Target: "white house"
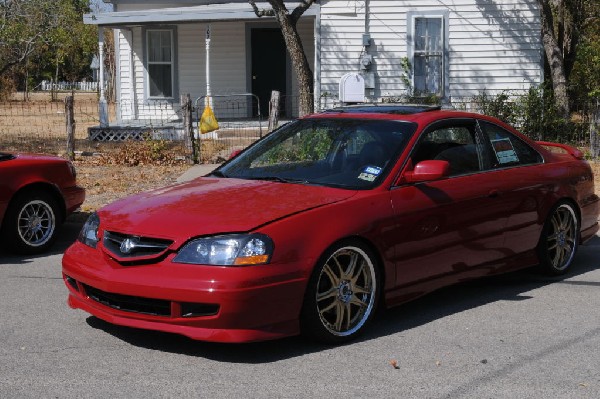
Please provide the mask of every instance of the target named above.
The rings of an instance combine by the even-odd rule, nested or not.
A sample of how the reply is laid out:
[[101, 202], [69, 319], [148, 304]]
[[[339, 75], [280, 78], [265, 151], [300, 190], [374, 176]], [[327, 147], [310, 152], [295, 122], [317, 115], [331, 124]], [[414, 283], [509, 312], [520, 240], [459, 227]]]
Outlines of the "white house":
[[[314, 96], [317, 109], [332, 106], [338, 99], [340, 80], [346, 73], [360, 73], [365, 83], [365, 101], [380, 101], [384, 98], [404, 96], [410, 86], [415, 92], [435, 94], [447, 103], [462, 102], [484, 90], [492, 94], [507, 90], [514, 92], [524, 91], [543, 81], [543, 53], [540, 16], [536, 0], [322, 0], [308, 9], [297, 24], [306, 54], [314, 75]], [[272, 89], [280, 90], [291, 105], [299, 92], [290, 61], [274, 18], [257, 18], [247, 0], [103, 0], [113, 4], [113, 11], [83, 16], [85, 23], [114, 28], [117, 68], [118, 125], [151, 119], [162, 109], [174, 120], [181, 93], [190, 93], [193, 99], [206, 95], [206, 32], [210, 25], [210, 86], [212, 94], [253, 93], [259, 97], [264, 110]], [[288, 106], [288, 116], [294, 116], [298, 110]], [[296, 7], [292, 0], [287, 8]], [[407, 60], [410, 69], [403, 68]]]

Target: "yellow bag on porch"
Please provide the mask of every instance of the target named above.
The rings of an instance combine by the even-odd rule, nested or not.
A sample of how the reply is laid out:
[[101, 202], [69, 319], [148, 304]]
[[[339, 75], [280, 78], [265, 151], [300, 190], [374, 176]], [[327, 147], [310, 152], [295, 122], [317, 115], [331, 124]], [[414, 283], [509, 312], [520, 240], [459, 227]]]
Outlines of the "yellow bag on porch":
[[202, 114], [200, 121], [200, 132], [203, 134], [219, 129], [219, 125], [212, 109], [208, 102]]

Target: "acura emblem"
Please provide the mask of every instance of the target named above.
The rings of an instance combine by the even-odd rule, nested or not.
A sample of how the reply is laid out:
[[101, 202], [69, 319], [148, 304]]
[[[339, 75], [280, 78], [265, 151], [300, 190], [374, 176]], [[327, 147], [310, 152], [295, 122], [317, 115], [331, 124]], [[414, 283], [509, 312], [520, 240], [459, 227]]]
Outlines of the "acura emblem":
[[134, 239], [128, 238], [127, 238], [121, 243], [120, 248], [120, 252], [124, 254], [128, 254], [132, 252], [132, 250], [136, 247], [136, 243]]

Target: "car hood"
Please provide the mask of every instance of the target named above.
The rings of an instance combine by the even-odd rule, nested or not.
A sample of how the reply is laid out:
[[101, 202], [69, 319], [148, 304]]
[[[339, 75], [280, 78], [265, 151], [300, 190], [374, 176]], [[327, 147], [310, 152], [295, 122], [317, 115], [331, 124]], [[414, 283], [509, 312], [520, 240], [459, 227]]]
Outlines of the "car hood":
[[203, 177], [187, 183], [179, 184], [135, 195], [115, 202], [98, 211], [102, 229], [127, 234], [184, 241], [195, 236], [224, 233], [250, 231], [269, 222], [303, 211], [346, 199], [354, 195], [355, 191], [315, 186], [264, 181]]
[[43, 154], [27, 153], [8, 153], [0, 151], [0, 161], [8, 161], [15, 160], [13, 161], [23, 162], [40, 161], [44, 162], [55, 161], [65, 162], [65, 159], [57, 156]]

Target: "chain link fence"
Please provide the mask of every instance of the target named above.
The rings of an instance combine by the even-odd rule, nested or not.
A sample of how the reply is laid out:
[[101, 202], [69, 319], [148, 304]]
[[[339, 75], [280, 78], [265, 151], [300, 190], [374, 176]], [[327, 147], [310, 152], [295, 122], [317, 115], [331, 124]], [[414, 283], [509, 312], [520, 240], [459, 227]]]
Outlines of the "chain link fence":
[[[134, 107], [127, 103], [108, 103], [109, 126], [100, 128], [97, 94], [93, 93], [75, 93], [73, 105], [74, 125], [74, 148], [76, 154], [115, 151], [127, 140], [161, 140], [162, 147], [177, 153], [183, 159], [191, 159], [190, 147], [186, 146], [182, 107], [177, 104], [159, 104]], [[72, 93], [62, 93], [59, 101], [51, 102], [47, 94], [34, 93], [28, 101], [16, 101], [0, 102], [0, 151], [38, 152], [52, 154], [67, 155], [67, 111], [63, 99]], [[199, 134], [198, 127], [206, 102], [204, 97], [193, 99], [192, 118], [192, 129], [199, 151], [201, 163], [221, 162], [229, 157], [232, 152], [242, 149], [268, 133], [267, 128], [268, 110], [259, 110], [260, 100], [249, 93], [211, 96], [211, 105], [220, 128], [207, 134]], [[600, 100], [595, 100], [574, 106], [571, 120], [563, 128], [552, 131], [541, 131], [529, 135], [536, 140], [541, 139], [574, 145], [584, 150], [589, 159], [600, 160]], [[298, 96], [281, 96], [279, 108], [280, 124], [297, 116]], [[322, 110], [340, 105], [334, 97], [326, 97], [316, 106]], [[469, 101], [453, 102], [453, 107], [460, 110], [478, 111]], [[397, 98], [391, 97], [377, 100], [388, 103], [400, 102]], [[103, 131], [107, 134], [101, 138], [97, 131]]]

